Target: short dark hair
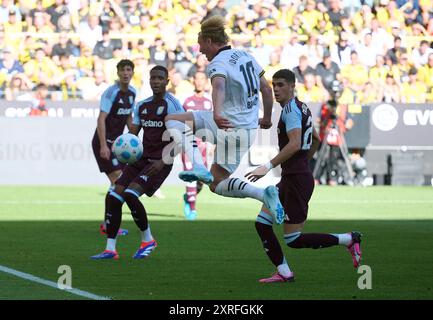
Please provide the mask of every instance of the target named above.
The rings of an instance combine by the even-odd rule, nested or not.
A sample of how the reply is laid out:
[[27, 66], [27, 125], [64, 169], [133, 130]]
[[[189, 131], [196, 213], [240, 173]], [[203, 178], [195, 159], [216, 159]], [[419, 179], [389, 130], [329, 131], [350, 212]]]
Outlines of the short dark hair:
[[135, 66], [133, 62], [131, 60], [127, 59], [123, 59], [121, 60], [117, 63], [116, 67], [118, 71], [125, 67], [126, 66], [130, 66], [134, 71]]
[[163, 67], [165, 66], [159, 65], [157, 65], [153, 67], [150, 71], [151, 72], [155, 70], [159, 70], [164, 72], [168, 78], [169, 73], [167, 69], [168, 68]]
[[287, 69], [281, 69], [274, 73], [273, 78], [274, 79], [284, 79], [289, 83], [295, 83], [296, 79], [295, 75], [291, 70]]

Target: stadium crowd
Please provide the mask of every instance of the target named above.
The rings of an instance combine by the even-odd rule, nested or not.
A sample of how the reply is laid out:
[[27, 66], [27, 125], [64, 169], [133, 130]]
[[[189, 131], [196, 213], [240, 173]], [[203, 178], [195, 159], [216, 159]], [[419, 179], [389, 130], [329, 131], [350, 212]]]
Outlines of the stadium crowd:
[[124, 0], [0, 0], [0, 97], [9, 100], [26, 100], [34, 89], [48, 89], [48, 98], [60, 100], [75, 99], [98, 100], [103, 91], [116, 79], [116, 63], [123, 58], [130, 58], [135, 64], [135, 74], [131, 84], [137, 89], [139, 99], [151, 94], [147, 78], [151, 67], [156, 64], [167, 67], [170, 72], [170, 91], [182, 100], [193, 93], [192, 77], [197, 70], [205, 70], [208, 60], [198, 51], [197, 36], [202, 20], [217, 14], [226, 17], [228, 30], [233, 46], [249, 50], [265, 68], [267, 80], [271, 79], [274, 72], [282, 68], [289, 68], [295, 72], [297, 80], [297, 94], [300, 100], [307, 102], [322, 102], [338, 94], [340, 104], [364, 104], [381, 101], [388, 102], [418, 103], [433, 102], [433, 2], [429, 0], [281, 0], [273, 1], [241, 0], [230, 6], [223, 0]]

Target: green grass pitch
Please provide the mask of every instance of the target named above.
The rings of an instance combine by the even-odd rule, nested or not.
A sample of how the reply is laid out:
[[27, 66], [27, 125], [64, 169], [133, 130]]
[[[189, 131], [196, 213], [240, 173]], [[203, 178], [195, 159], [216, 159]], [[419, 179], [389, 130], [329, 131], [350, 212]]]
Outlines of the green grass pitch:
[[[297, 277], [295, 283], [275, 284], [260, 284], [257, 280], [272, 273], [275, 269], [265, 255], [255, 231], [254, 222], [261, 204], [254, 200], [222, 198], [204, 190], [198, 199], [198, 220], [192, 222], [183, 220], [182, 187], [169, 186], [162, 189], [166, 199], [141, 198], [147, 210], [152, 232], [160, 245], [147, 260], [136, 261], [131, 258], [139, 244], [139, 233], [125, 205], [122, 227], [130, 229], [130, 234], [118, 240], [119, 261], [91, 261], [89, 257], [105, 249], [105, 238], [97, 232], [102, 216], [105, 191], [104, 187], [11, 187], [1, 186], [0, 191], [0, 265], [34, 275], [55, 282], [61, 275], [56, 272], [61, 264], [72, 267], [72, 287], [115, 299], [171, 299], [175, 300], [198, 299], [283, 300], [306, 299], [433, 299], [432, 254], [433, 234], [433, 189], [426, 187], [372, 187], [368, 188], [330, 187], [317, 187], [310, 203], [310, 215], [304, 232], [318, 232], [341, 233], [356, 229], [363, 233], [363, 263], [372, 269], [372, 289], [360, 290], [357, 285], [360, 274], [353, 268], [350, 256], [342, 246], [316, 250], [308, 249], [294, 250], [283, 245], [281, 226], [275, 227], [288, 262]], [[84, 299], [70, 293], [38, 284], [0, 271], [0, 299]]]

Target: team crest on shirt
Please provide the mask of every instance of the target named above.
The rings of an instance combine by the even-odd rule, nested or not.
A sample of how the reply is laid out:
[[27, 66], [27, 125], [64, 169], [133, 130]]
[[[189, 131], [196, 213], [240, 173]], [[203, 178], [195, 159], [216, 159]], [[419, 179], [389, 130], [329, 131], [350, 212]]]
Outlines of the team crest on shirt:
[[157, 109], [156, 115], [157, 114], [158, 115], [162, 115], [164, 111], [165, 107], [163, 106], [159, 106]]
[[146, 107], [141, 113], [142, 114], [147, 115], [148, 114], [147, 109]]
[[211, 103], [210, 101], [204, 101], [204, 108], [208, 110], [210, 110], [212, 108]]

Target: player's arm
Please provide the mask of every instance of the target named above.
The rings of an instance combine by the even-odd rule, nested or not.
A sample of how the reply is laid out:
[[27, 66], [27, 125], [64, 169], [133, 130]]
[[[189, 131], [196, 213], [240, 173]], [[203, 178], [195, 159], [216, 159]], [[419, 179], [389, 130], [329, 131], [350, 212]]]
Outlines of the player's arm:
[[298, 127], [287, 132], [287, 135], [290, 141], [285, 146], [268, 164], [260, 166], [251, 172], [245, 175], [250, 181], [254, 182], [266, 175], [271, 169], [290, 159], [293, 155], [301, 149], [301, 140], [302, 130]]
[[313, 126], [312, 137], [312, 143], [309, 151], [308, 152], [307, 157], [309, 160], [312, 159], [312, 158], [318, 149], [318, 148], [320, 144], [320, 138]]
[[108, 113], [101, 111], [98, 117], [97, 122], [97, 132], [100, 143], [100, 154], [101, 158], [108, 160], [110, 159], [111, 152], [109, 148], [108, 147], [106, 139], [106, 119], [108, 115]]
[[129, 133], [133, 134], [137, 136], [138, 136], [138, 134], [141, 128], [141, 126], [134, 124], [131, 122], [132, 123], [128, 126], [129, 130]]
[[225, 78], [220, 76], [216, 76], [211, 79], [212, 87], [212, 101], [214, 109], [213, 112], [213, 116], [214, 120], [218, 127], [218, 128], [223, 129], [232, 128], [233, 126], [228, 119], [222, 117], [223, 105], [225, 98]]
[[273, 103], [273, 96], [272, 89], [269, 84], [265, 77], [262, 75], [260, 78], [260, 90], [262, 95], [263, 103], [263, 107], [264, 113], [263, 118], [259, 119], [260, 128], [264, 129], [268, 129], [271, 128], [272, 124], [271, 119], [272, 115]]

